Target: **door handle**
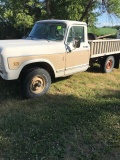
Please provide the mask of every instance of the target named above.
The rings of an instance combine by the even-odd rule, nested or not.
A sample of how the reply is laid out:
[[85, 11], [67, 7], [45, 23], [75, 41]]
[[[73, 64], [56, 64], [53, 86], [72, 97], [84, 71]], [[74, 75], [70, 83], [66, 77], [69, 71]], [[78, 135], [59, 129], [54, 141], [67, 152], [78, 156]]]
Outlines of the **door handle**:
[[88, 48], [88, 46], [83, 46], [83, 48]]

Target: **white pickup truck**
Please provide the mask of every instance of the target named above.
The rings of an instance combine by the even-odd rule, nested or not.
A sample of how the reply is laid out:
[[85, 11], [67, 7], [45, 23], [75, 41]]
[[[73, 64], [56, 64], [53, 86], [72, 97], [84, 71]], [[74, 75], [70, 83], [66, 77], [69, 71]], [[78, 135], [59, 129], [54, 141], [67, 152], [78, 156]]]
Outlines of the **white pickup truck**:
[[99, 63], [104, 72], [108, 73], [112, 71], [113, 68], [119, 68], [120, 50], [120, 39], [112, 40], [92, 40], [88, 41], [87, 27], [86, 23], [82, 22], [75, 21], [61, 20], [44, 20], [36, 22], [32, 30], [29, 35], [26, 39], [18, 40], [0, 40], [0, 75], [3, 79], [8, 80], [20, 79], [21, 83], [21, 87], [22, 93], [25, 98], [29, 98], [38, 97], [46, 93], [51, 85], [51, 78], [64, 77], [79, 72], [87, 70], [89, 66], [95, 62]]

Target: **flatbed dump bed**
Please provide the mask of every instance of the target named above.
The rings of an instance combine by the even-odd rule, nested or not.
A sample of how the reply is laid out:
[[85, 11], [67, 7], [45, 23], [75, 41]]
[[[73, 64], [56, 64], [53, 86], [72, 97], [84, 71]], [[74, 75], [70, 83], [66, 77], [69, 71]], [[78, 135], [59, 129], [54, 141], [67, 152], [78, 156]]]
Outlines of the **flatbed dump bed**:
[[109, 40], [91, 40], [89, 41], [90, 47], [90, 57], [93, 58], [104, 56], [118, 54], [116, 53], [120, 53], [120, 39], [111, 39]]

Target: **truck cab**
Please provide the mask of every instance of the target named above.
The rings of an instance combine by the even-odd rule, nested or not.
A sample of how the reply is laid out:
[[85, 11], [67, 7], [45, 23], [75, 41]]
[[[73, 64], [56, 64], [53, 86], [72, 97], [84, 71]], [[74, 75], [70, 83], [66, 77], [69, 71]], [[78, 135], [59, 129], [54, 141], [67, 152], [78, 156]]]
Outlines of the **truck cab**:
[[74, 74], [74, 73], [87, 70], [89, 64], [90, 52], [90, 48], [87, 37], [87, 27], [86, 23], [82, 22], [63, 20], [45, 20], [36, 22], [27, 38], [19, 40], [0, 40], [0, 75], [3, 79], [7, 80], [11, 80], [20, 78], [21, 82], [21, 86], [24, 97], [29, 98], [40, 96], [47, 92], [50, 86], [51, 82], [51, 77], [63, 77]]
[[[43, 52], [43, 54], [49, 54], [47, 59], [54, 65], [55, 73], [55, 77], [64, 76], [70, 75], [77, 72], [86, 70], [88, 68], [89, 64], [89, 54], [90, 56], [89, 49], [90, 51], [89, 46], [87, 38], [87, 27], [85, 23], [81, 22], [67, 21], [61, 21], [53, 20], [49, 21], [40, 21], [35, 24], [32, 30], [27, 39], [33, 39], [31, 40], [40, 39], [48, 41], [48, 51]], [[54, 58], [52, 59], [48, 59], [52, 57]]]

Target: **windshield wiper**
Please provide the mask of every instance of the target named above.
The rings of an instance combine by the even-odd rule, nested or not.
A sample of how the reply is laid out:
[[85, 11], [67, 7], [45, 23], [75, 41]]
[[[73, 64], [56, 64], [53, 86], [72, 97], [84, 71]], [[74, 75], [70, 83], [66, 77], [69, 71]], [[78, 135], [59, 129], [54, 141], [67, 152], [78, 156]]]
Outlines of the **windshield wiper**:
[[29, 35], [26, 37], [30, 37], [32, 40], [34, 37]]
[[45, 38], [41, 37], [43, 36], [39, 37], [34, 37], [29, 35], [28, 38], [29, 36], [32, 40], [35, 39], [41, 39], [45, 40], [49, 42], [49, 40]]

